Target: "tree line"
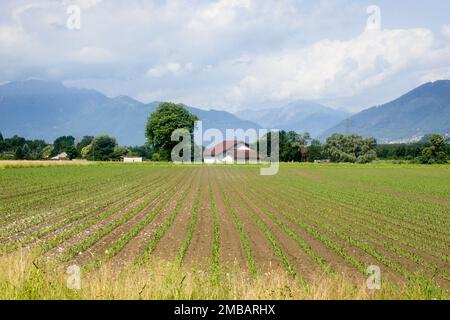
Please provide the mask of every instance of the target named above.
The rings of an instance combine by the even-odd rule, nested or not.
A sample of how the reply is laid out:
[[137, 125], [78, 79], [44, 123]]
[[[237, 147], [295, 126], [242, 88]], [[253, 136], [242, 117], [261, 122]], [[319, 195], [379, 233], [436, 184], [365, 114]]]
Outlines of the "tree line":
[[[356, 135], [350, 135], [334, 134], [327, 139], [324, 144], [317, 140], [311, 138], [309, 133], [298, 133], [294, 131], [282, 131], [278, 131], [279, 159], [283, 162], [313, 162], [323, 160], [327, 160], [331, 162], [369, 163], [377, 159], [387, 159], [387, 154], [391, 155], [391, 159], [397, 159], [391, 154], [400, 154], [402, 148], [408, 149], [410, 145], [378, 145], [374, 138], [367, 138]], [[146, 128], [147, 144], [153, 152], [153, 160], [170, 161], [170, 152], [178, 142], [171, 141], [171, 133], [177, 129], [187, 129], [191, 135], [193, 148], [198, 147], [194, 143], [192, 136], [194, 129], [194, 122], [199, 119], [187, 110], [181, 104], [161, 103], [155, 112], [149, 116]], [[415, 153], [409, 160], [421, 163], [446, 163], [450, 154], [450, 141], [439, 135], [427, 135], [418, 149], [415, 146]], [[252, 145], [255, 150], [259, 150], [259, 145], [264, 143], [268, 148], [268, 154], [272, 153], [270, 149], [272, 134], [270, 132]]]
[[405, 144], [382, 144], [377, 146], [376, 151], [379, 158], [386, 160], [407, 161], [415, 163], [445, 163], [449, 160], [450, 152], [450, 137], [446, 138], [440, 135], [427, 135], [418, 142]]
[[[421, 142], [406, 144], [380, 144], [379, 146], [374, 138], [366, 138], [356, 135], [350, 135], [334, 134], [327, 139], [323, 144], [318, 140], [311, 140], [308, 133], [301, 134], [291, 131], [279, 131], [279, 145], [280, 161], [285, 162], [309, 162], [322, 161], [354, 163], [369, 163], [377, 159], [384, 160], [389, 160], [406, 161], [414, 163], [431, 164], [446, 164], [450, 159], [450, 137], [446, 138], [437, 134], [428, 135], [423, 138]], [[270, 147], [270, 143], [271, 133], [261, 139], [255, 147], [260, 143], [268, 143]]]
[[[34, 160], [49, 159], [64, 152], [69, 159], [84, 159], [94, 161], [105, 161], [118, 160], [124, 156], [139, 156], [149, 160], [158, 161], [170, 161], [171, 150], [178, 142], [171, 140], [172, 132], [178, 129], [187, 129], [193, 135], [194, 123], [199, 119], [187, 110], [183, 105], [164, 102], [159, 105], [155, 112], [150, 115], [147, 122], [145, 132], [147, 140], [146, 145], [133, 147], [119, 146], [115, 138], [107, 135], [95, 136], [84, 136], [79, 142], [72, 136], [63, 136], [56, 139], [51, 145], [42, 140], [27, 140], [23, 137], [15, 136], [5, 139], [0, 132], [0, 159]], [[322, 144], [319, 140], [311, 139], [310, 134], [283, 130], [278, 132], [279, 158], [281, 162], [309, 162], [322, 161], [356, 163], [369, 163], [377, 159], [404, 160], [425, 164], [448, 163], [450, 152], [450, 139], [436, 134], [426, 136], [421, 142], [410, 144], [387, 144], [378, 145], [376, 139], [353, 135], [333, 134]], [[263, 143], [268, 146], [268, 154], [272, 153], [270, 149], [272, 134], [268, 133], [252, 145], [255, 150]], [[192, 143], [193, 148], [203, 148]]]
[[92, 161], [107, 161], [118, 160], [124, 156], [140, 156], [146, 158], [151, 157], [150, 151], [148, 147], [144, 146], [127, 147], [118, 145], [116, 139], [107, 135], [95, 136], [84, 136], [80, 141], [76, 141], [75, 137], [71, 136], [64, 136], [58, 137], [51, 145], [43, 140], [28, 140], [22, 137], [16, 135], [10, 138], [4, 138], [0, 132], [0, 159], [5, 160], [48, 160], [63, 153], [67, 154], [67, 158], [71, 160], [76, 159], [84, 159]]

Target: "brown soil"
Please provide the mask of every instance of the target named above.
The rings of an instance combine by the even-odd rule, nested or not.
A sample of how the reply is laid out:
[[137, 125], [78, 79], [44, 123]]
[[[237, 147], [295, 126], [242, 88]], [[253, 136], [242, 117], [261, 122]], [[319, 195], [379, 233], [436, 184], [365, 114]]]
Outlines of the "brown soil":
[[189, 247], [186, 253], [184, 262], [188, 265], [209, 265], [212, 250], [213, 234], [213, 225], [211, 209], [211, 205], [210, 190], [208, 184], [209, 179], [211, 179], [211, 173], [208, 169], [204, 174], [201, 182], [204, 188], [201, 199], [198, 218], [197, 227], [194, 233]]
[[[145, 201], [157, 192], [164, 186], [167, 184], [167, 180], [166, 182], [153, 189], [148, 193], [119, 210], [120, 211], [115, 212], [107, 218], [90, 226], [64, 242], [55, 248], [49, 251], [47, 254], [48, 257], [52, 257], [57, 256], [65, 252], [74, 246], [80, 243], [87, 237], [96, 232], [107, 225], [111, 222], [119, 218], [125, 214], [130, 210], [137, 206], [141, 203]], [[48, 235], [42, 240], [50, 239], [69, 230], [77, 224], [81, 223], [85, 219], [76, 221], [65, 227], [60, 229], [54, 233]], [[109, 207], [95, 213], [97, 215], [110, 208], [118, 206], [133, 197], [132, 195], [124, 199], [123, 199]], [[94, 255], [89, 253], [89, 249], [87, 252], [91, 257]], [[92, 217], [93, 215], [89, 216]]]
[[186, 179], [176, 185], [174, 189], [171, 190], [171, 198], [168, 202], [148, 225], [147, 225], [132, 239], [120, 250], [118, 254], [110, 259], [109, 264], [118, 269], [122, 269], [133, 263], [143, 252], [154, 234], [158, 229], [167, 219], [173, 211], [180, 197], [183, 190], [188, 187], [190, 179]]
[[199, 191], [200, 183], [202, 182], [200, 177], [201, 171], [194, 171], [192, 173], [194, 181], [191, 189], [186, 192], [188, 192], [181, 205], [182, 206], [176, 218], [172, 224], [158, 243], [153, 253], [156, 256], [172, 261], [176, 259], [183, 242], [185, 239], [188, 228], [191, 221], [192, 210], [196, 196]]
[[283, 269], [283, 264], [276, 255], [271, 244], [242, 206], [236, 199], [233, 191], [227, 183], [221, 183], [221, 185], [237, 215], [242, 223], [245, 231], [247, 233], [253, 256], [257, 262], [257, 266], [259, 270], [264, 272], [274, 269]]
[[218, 187], [218, 181], [225, 179], [221, 169], [216, 169], [211, 173], [212, 177], [211, 182], [216, 203], [218, 219], [219, 229], [220, 249], [221, 263], [225, 265], [234, 265], [236, 264], [245, 269], [247, 265], [246, 258], [240, 239], [240, 235], [234, 224], [231, 214], [228, 211]]

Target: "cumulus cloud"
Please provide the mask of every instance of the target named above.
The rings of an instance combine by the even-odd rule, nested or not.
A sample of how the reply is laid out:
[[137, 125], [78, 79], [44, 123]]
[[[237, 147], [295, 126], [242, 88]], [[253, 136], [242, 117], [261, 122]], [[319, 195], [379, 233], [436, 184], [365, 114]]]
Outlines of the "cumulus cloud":
[[324, 40], [302, 48], [285, 50], [267, 55], [258, 55], [247, 57], [248, 62], [243, 73], [245, 74], [238, 84], [230, 90], [229, 99], [236, 104], [244, 104], [249, 103], [248, 99], [273, 100], [316, 99], [329, 95], [342, 96], [352, 95], [369, 87], [378, 85], [393, 75], [415, 65], [424, 57], [433, 52], [433, 34], [429, 30], [421, 29], [401, 30], [365, 31], [355, 38], [347, 41], [329, 40]]

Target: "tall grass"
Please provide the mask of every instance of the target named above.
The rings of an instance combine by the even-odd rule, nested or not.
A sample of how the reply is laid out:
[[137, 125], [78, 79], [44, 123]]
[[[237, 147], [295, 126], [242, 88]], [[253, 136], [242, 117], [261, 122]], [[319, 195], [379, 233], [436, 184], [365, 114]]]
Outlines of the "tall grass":
[[134, 268], [118, 273], [113, 267], [106, 265], [98, 270], [81, 275], [81, 290], [69, 290], [66, 285], [66, 276], [63, 269], [28, 252], [22, 251], [0, 257], [0, 299], [158, 299], [248, 299], [252, 300], [265, 299], [313, 299], [317, 300], [334, 299], [448, 299], [448, 295], [427, 280], [414, 275], [402, 288], [383, 283], [383, 289], [378, 291], [368, 291], [363, 283], [359, 286], [352, 285], [346, 279], [319, 275], [311, 282], [305, 284], [295, 280], [281, 269], [259, 274], [256, 278], [240, 270], [237, 265], [222, 269], [219, 281], [214, 281], [209, 272], [199, 268], [186, 268], [176, 262], [169, 262], [152, 257], [147, 263], [139, 268]]

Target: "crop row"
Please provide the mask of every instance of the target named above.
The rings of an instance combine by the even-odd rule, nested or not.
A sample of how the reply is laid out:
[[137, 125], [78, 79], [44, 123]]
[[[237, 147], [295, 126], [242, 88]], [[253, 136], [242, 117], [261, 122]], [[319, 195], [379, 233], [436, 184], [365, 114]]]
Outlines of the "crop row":
[[164, 222], [156, 231], [152, 236], [149, 242], [146, 246], [142, 254], [135, 260], [135, 265], [141, 265], [145, 263], [149, 257], [153, 252], [155, 250], [158, 243], [173, 223], [180, 212], [184, 203], [185, 198], [187, 197], [188, 193], [192, 187], [194, 179], [192, 177], [188, 187], [183, 190], [176, 204], [176, 205], [168, 219], [167, 218]]
[[316, 194], [306, 193], [304, 189], [293, 187], [285, 183], [283, 186], [283, 192], [288, 190], [290, 195], [295, 194], [297, 199], [303, 199], [303, 203], [314, 211], [325, 212], [330, 212], [331, 217], [339, 216], [344, 219], [349, 223], [358, 223], [365, 228], [370, 229], [383, 237], [390, 238], [386, 231], [390, 230], [389, 234], [395, 235], [403, 235], [401, 240], [398, 236], [396, 240], [413, 248], [419, 248], [431, 255], [435, 255], [443, 259], [443, 261], [448, 261], [448, 256], [436, 250], [436, 246], [444, 249], [448, 247], [443, 242], [440, 246], [438, 241], [433, 241], [434, 246], [430, 247], [422, 243], [430, 241], [425, 237], [420, 237], [415, 233], [409, 232], [397, 224], [391, 223], [383, 219], [383, 215], [360, 210], [357, 208], [342, 207], [339, 201], [331, 201], [325, 198], [314, 195]]
[[[99, 222], [105, 221], [108, 218], [112, 216], [116, 213], [129, 209], [129, 206], [137, 205], [136, 201], [137, 202], [142, 199], [148, 197], [149, 194], [146, 188], [145, 189], [127, 200], [122, 202], [118, 205], [107, 209], [103, 211], [99, 214], [93, 216], [75, 225], [65, 232], [60, 234], [53, 238], [46, 241], [42, 246], [43, 252], [46, 252], [82, 231]], [[159, 190], [160, 186], [153, 191]]]
[[184, 181], [187, 179], [183, 178], [175, 184], [171, 185], [165, 192], [166, 196], [161, 198], [157, 205], [152, 208], [150, 212], [146, 215], [144, 219], [139, 222], [132, 227], [98, 258], [92, 261], [85, 266], [86, 270], [91, 270], [97, 268], [102, 264], [119, 253], [125, 246], [127, 244], [134, 238], [150, 223], [154, 220], [154, 219], [161, 211], [175, 196], [177, 192], [169, 192], [171, 191], [175, 191], [177, 186], [181, 187], [185, 185]]
[[[306, 213], [301, 209], [296, 207], [294, 202], [295, 196], [292, 192], [283, 190], [283, 192], [278, 192], [270, 195], [266, 194], [265, 197], [269, 197], [271, 205], [273, 205], [278, 201], [282, 200], [305, 219], [313, 222], [313, 224], [320, 226], [328, 231], [333, 235], [348, 243], [349, 245], [357, 247], [370, 255], [380, 262], [384, 264], [403, 275], [405, 276], [409, 273], [401, 264], [396, 261], [387, 258], [372, 247], [367, 243], [367, 239], [363, 238], [362, 240], [349, 235], [350, 233], [355, 231], [356, 228], [348, 227], [348, 220], [347, 225], [342, 222], [339, 226], [348, 232], [346, 234], [340, 231], [328, 223], [337, 221], [332, 215], [326, 216], [322, 219], [317, 218], [322, 214], [316, 215]], [[281, 210], [283, 210], [280, 207], [274, 206]], [[360, 234], [361, 236], [361, 231], [356, 231]], [[362, 235], [368, 235], [363, 233], [362, 233]]]
[[[106, 200], [95, 202], [91, 205], [85, 206], [81, 211], [77, 211], [72, 207], [62, 211], [58, 214], [64, 215], [69, 214], [69, 216], [57, 222], [42, 227], [33, 232], [27, 234], [18, 241], [9, 243], [7, 251], [9, 251], [35, 241], [36, 239], [40, 239], [48, 234], [59, 230], [74, 222], [82, 222], [84, 218], [88, 218], [94, 214], [110, 207], [113, 209], [115, 205], [120, 204], [127, 198], [133, 199], [137, 196], [141, 196], [145, 194], [148, 187], [154, 185], [165, 178], [163, 176], [154, 180], [148, 185], [141, 186], [140, 189], [131, 188], [125, 189], [125, 192], [117, 194], [113, 198], [109, 193], [105, 195]], [[90, 222], [96, 221], [95, 216], [90, 218]], [[86, 224], [91, 226], [91, 223]]]
[[255, 276], [258, 274], [256, 263], [249, 241], [249, 237], [242, 222], [239, 218], [235, 208], [234, 208], [225, 192], [224, 192], [222, 187], [218, 180], [216, 175], [213, 181], [217, 184], [220, 194], [221, 194], [226, 207], [231, 215], [236, 228], [239, 232], [241, 243], [247, 259], [247, 267], [251, 274]]

